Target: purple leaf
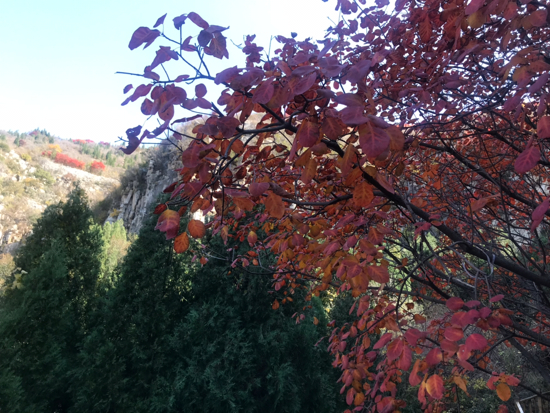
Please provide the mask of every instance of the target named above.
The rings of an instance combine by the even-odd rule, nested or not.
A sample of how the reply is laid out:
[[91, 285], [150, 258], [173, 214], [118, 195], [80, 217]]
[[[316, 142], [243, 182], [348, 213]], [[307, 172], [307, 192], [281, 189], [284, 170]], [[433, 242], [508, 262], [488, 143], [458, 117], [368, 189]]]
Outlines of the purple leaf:
[[158, 18], [154, 26], [155, 29], [157, 27], [164, 23], [165, 18], [167, 14], [164, 14], [164, 15]]
[[138, 138], [138, 136], [141, 131], [142, 126], [136, 126], [138, 127], [128, 129], [126, 132], [128, 140], [128, 144], [126, 148], [120, 148], [124, 153], [129, 155], [135, 151], [141, 142], [143, 138]]
[[208, 29], [209, 25], [209, 24], [200, 17], [197, 13], [193, 12], [190, 12], [187, 17], [195, 24], [200, 27], [204, 29]]
[[202, 30], [199, 34], [197, 39], [200, 46], [202, 47], [206, 47], [213, 37], [213, 34], [205, 30]]
[[204, 84], [201, 83], [201, 84], [196, 85], [195, 89], [195, 93], [197, 98], [202, 98], [206, 95], [207, 91], [207, 90]]
[[174, 18], [173, 21], [175, 28], [179, 30], [182, 25], [186, 23], [185, 22], [187, 18], [187, 14], [181, 14], [183, 15]]
[[154, 60], [151, 65], [151, 69], [155, 68], [155, 67], [172, 59], [177, 60], [178, 60], [178, 56], [176, 52], [172, 51], [170, 47], [164, 46], [160, 46], [160, 49], [156, 52], [156, 56]]
[[146, 43], [145, 48], [152, 44], [155, 39], [160, 36], [160, 32], [157, 30], [151, 30], [146, 27], [139, 27], [133, 34], [129, 44], [129, 49], [133, 50], [140, 46], [144, 43]]

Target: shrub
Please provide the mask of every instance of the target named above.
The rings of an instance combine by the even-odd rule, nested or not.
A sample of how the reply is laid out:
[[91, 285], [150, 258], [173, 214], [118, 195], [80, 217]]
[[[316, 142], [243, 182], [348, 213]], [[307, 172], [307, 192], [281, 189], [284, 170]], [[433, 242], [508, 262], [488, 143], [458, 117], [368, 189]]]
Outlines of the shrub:
[[61, 153], [57, 153], [54, 160], [57, 164], [58, 163], [77, 169], [79, 169], [83, 170], [85, 166], [85, 163], [76, 159], [72, 158], [67, 155]]
[[102, 162], [98, 161], [93, 161], [90, 166], [90, 172], [96, 174], [100, 174], [105, 170], [105, 166]]
[[33, 159], [32, 158], [29, 153], [23, 153], [25, 154], [21, 154], [20, 156], [24, 161], [29, 162]]
[[33, 176], [48, 185], [52, 185], [55, 183], [55, 179], [51, 174], [51, 173], [43, 169], [38, 169], [34, 172]]
[[0, 142], [0, 150], [4, 152], [9, 152], [10, 150], [10, 149], [7, 143], [3, 142]]
[[61, 153], [62, 151], [61, 146], [60, 148], [59, 144], [49, 144], [48, 147], [51, 151], [57, 152]]

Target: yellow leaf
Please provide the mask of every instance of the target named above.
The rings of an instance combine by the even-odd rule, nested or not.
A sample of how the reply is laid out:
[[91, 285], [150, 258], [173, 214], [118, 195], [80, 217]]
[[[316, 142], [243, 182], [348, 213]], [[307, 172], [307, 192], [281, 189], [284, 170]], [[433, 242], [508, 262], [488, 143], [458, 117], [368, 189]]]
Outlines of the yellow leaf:
[[508, 385], [504, 383], [499, 383], [496, 387], [497, 394], [498, 396], [501, 400], [506, 401], [510, 399], [511, 395], [511, 391]]
[[184, 232], [175, 238], [174, 245], [174, 249], [176, 253], [182, 253], [186, 251], [189, 247], [189, 239], [187, 233]]
[[458, 376], [454, 376], [453, 378], [453, 382], [462, 390], [467, 394], [468, 394], [465, 380], [462, 378]]

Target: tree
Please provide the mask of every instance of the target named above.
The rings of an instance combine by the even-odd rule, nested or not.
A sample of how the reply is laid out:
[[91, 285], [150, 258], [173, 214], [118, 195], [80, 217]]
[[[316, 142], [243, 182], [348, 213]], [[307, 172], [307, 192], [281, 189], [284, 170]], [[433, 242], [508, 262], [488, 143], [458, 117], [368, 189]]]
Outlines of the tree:
[[89, 331], [90, 315], [96, 304], [97, 284], [101, 269], [100, 260], [102, 245], [99, 231], [92, 225], [91, 214], [84, 191], [77, 186], [71, 193], [67, 201], [48, 207], [21, 248], [15, 260], [17, 268], [0, 300], [0, 378], [2, 384], [0, 392], [0, 410], [5, 411], [38, 412], [66, 412], [73, 403], [73, 374], [82, 341]]
[[[314, 309], [320, 322], [316, 326], [311, 315], [298, 326], [289, 316], [303, 304], [300, 300], [276, 313], [271, 308], [272, 295], [267, 292], [266, 278], [248, 276], [240, 271], [228, 274], [231, 268], [225, 259], [213, 260], [202, 267], [185, 255], [174, 255], [172, 244], [162, 243], [163, 235], [153, 229], [156, 219], [150, 219], [143, 227], [124, 260], [113, 289], [107, 294], [102, 308], [97, 314], [96, 326], [86, 340], [80, 358], [75, 411], [160, 412], [198, 411], [227, 412], [333, 412], [337, 403], [337, 392], [328, 354], [315, 345], [325, 328], [324, 310], [321, 305]], [[225, 250], [219, 241], [214, 240], [210, 248], [221, 259]]]
[[[510, 398], [510, 385], [542, 395], [494, 362], [495, 349], [514, 347], [549, 388], [550, 370], [542, 352], [550, 344], [548, 255], [549, 163], [546, 155], [550, 133], [548, 109], [548, 8], [541, 2], [486, 1], [397, 1], [392, 8], [383, 0], [365, 8], [365, 1], [337, 0], [336, 7], [343, 16], [319, 44], [277, 36], [280, 47], [267, 57], [251, 35], [244, 41], [245, 68], [230, 67], [213, 76], [207, 68], [207, 57], [227, 58], [225, 27], [210, 24], [193, 12], [172, 19], [181, 36], [171, 36], [163, 15], [152, 29], [140, 26], [131, 37], [129, 49], [163, 42], [142, 75], [145, 79], [122, 104], [142, 99], [141, 110], [146, 116], [157, 115], [162, 123], [151, 132], [140, 127], [128, 129], [126, 153], [134, 151], [144, 139], [174, 133], [166, 140], [191, 140], [182, 155], [181, 179], [166, 190], [172, 192], [171, 209], [185, 205], [217, 213], [212, 228], [227, 240], [228, 228], [238, 228], [237, 239], [245, 240], [258, 224], [244, 218], [243, 210], [258, 213], [268, 236], [264, 242], [251, 242], [254, 253], [272, 252], [279, 256], [274, 270], [276, 288], [292, 290], [306, 282], [311, 296], [327, 290], [351, 290], [355, 297], [356, 321], [350, 328], [334, 327], [330, 349], [342, 371], [349, 404], [384, 412], [400, 408], [394, 389], [405, 371], [411, 385], [419, 385], [418, 399], [426, 411], [443, 411], [458, 392], [467, 390], [467, 374], [475, 370], [486, 373], [487, 384], [504, 402]], [[170, 208], [161, 215], [159, 228], [176, 237], [179, 227]], [[174, 130], [173, 125], [202, 117], [191, 139]], [[207, 100], [205, 81], [226, 87], [218, 99]], [[384, 334], [368, 354], [363, 339], [373, 332]], [[239, 261], [242, 266], [257, 265], [246, 254]], [[424, 314], [424, 303], [435, 304], [437, 311]], [[375, 376], [371, 370], [376, 361], [379, 371]], [[167, 72], [156, 70], [162, 63]], [[343, 361], [343, 349], [350, 355]]]

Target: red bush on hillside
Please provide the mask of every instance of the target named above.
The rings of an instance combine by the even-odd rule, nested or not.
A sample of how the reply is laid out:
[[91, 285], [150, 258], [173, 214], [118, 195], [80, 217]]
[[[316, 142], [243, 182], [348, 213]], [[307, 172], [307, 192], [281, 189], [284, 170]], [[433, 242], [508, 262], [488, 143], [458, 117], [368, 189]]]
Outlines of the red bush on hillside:
[[105, 170], [105, 166], [102, 162], [98, 161], [93, 161], [91, 164], [90, 168], [90, 172], [97, 174], [99, 174]]
[[67, 155], [61, 153], [57, 153], [54, 160], [57, 164], [58, 163], [71, 167], [78, 169], [84, 169], [85, 165], [85, 163], [76, 159], [72, 158]]

